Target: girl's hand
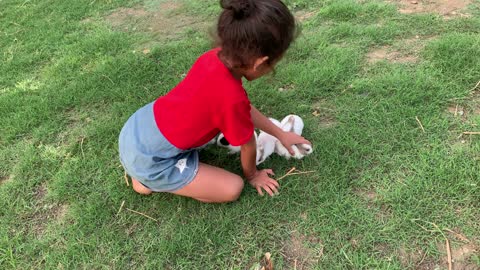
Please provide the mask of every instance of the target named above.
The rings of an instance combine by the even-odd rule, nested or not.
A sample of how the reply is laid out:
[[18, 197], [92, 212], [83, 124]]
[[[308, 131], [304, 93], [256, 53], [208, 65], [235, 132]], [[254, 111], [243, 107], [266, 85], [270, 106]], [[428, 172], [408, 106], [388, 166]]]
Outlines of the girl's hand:
[[283, 132], [279, 138], [278, 138], [284, 147], [288, 150], [291, 155], [294, 155], [295, 153], [292, 148], [292, 145], [301, 144], [307, 144], [312, 145], [310, 141], [307, 140], [303, 137], [293, 132]]
[[255, 187], [259, 195], [263, 196], [264, 194], [262, 190], [263, 189], [271, 196], [278, 193], [279, 184], [276, 180], [272, 179], [269, 175], [274, 175], [273, 171], [270, 169], [266, 169], [258, 171], [258, 169], [255, 174], [252, 176], [247, 178], [248, 182], [254, 187]]

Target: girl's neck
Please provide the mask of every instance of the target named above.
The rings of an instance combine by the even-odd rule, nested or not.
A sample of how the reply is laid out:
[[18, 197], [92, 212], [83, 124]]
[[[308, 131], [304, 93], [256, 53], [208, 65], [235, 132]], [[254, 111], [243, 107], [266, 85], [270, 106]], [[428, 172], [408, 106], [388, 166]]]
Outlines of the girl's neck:
[[235, 79], [240, 80], [244, 77], [243, 73], [237, 69], [235, 69], [231, 68], [230, 62], [226, 59], [220, 54], [217, 54], [220, 60], [230, 72], [231, 74]]

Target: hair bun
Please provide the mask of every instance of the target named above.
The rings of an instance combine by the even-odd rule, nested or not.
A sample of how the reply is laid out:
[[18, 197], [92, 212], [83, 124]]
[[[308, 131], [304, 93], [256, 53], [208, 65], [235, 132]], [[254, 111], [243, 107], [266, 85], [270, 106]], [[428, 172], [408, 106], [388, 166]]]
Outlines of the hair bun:
[[224, 9], [231, 10], [233, 13], [233, 17], [238, 20], [245, 19], [243, 18], [248, 18], [252, 12], [254, 8], [254, 1], [250, 0], [222, 0], [221, 3], [221, 7]]

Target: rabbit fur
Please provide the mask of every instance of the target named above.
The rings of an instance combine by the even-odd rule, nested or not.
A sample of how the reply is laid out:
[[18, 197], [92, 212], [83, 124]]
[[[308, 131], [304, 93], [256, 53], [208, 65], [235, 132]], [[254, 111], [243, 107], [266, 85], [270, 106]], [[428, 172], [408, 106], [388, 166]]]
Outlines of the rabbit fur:
[[[261, 130], [257, 137], [256, 131], [255, 134], [257, 146], [256, 163], [258, 165], [264, 162], [271, 154], [275, 153], [288, 159], [292, 157], [300, 159], [307, 155], [311, 154], [313, 151], [312, 145], [304, 144], [293, 145], [292, 148], [295, 153], [293, 157], [277, 138]], [[297, 115], [287, 115], [280, 123], [277, 119], [269, 118], [271, 122], [283, 130], [289, 132], [293, 132], [299, 135], [303, 133], [304, 124], [303, 120]], [[239, 153], [242, 147], [238, 146], [232, 146], [226, 139], [221, 132], [216, 139], [216, 145], [229, 149], [229, 153], [232, 154]]]
[[[280, 141], [277, 140], [275, 147], [275, 153], [288, 159], [292, 157], [297, 159], [301, 159], [305, 156], [311, 154], [313, 150], [312, 146], [308, 144], [304, 144], [292, 145], [292, 148], [295, 154], [292, 156], [286, 148], [282, 145]], [[297, 115], [287, 115], [281, 122], [281, 127], [284, 131], [296, 133], [298, 135], [302, 135], [304, 124], [303, 120]]]

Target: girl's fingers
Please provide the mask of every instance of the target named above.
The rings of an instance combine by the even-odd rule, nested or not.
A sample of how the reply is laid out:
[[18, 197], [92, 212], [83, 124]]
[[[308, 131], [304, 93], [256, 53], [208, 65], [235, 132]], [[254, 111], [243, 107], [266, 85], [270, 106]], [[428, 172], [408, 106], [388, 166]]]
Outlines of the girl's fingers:
[[272, 169], [265, 169], [266, 173], [273, 176], [275, 175]]
[[307, 144], [311, 145], [313, 144], [309, 141], [305, 139], [304, 138], [302, 144]]
[[260, 186], [257, 186], [256, 189], [260, 196], [263, 196], [264, 195], [262, 190]]
[[278, 189], [276, 187], [273, 183], [269, 183], [268, 186], [273, 192], [274, 194], [278, 194]]
[[274, 195], [272, 191], [269, 186], [265, 184], [265, 185], [262, 186], [265, 191], [271, 196], [272, 196]]
[[270, 183], [274, 185], [275, 187], [279, 188], [280, 187], [278, 181], [274, 180], [275, 179], [270, 179]]

